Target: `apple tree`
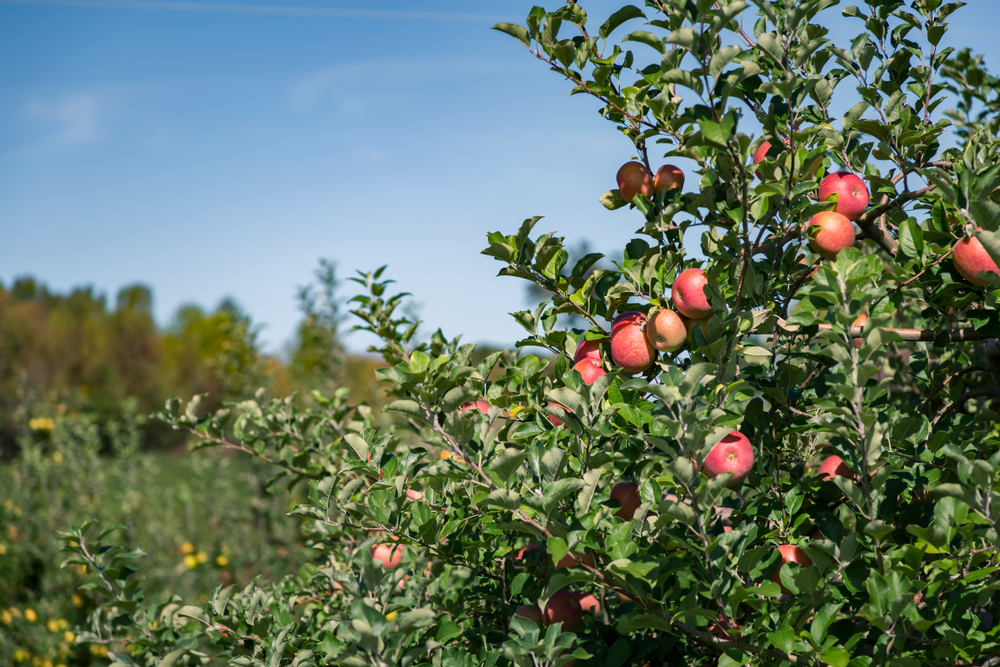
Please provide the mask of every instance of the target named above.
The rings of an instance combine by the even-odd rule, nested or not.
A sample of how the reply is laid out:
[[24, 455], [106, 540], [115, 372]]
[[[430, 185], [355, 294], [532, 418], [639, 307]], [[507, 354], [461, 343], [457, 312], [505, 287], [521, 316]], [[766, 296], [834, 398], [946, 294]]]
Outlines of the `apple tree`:
[[[1000, 384], [998, 297], [1000, 290], [998, 87], [978, 55], [945, 46], [948, 18], [963, 2], [877, 0], [840, 10], [857, 36], [838, 44], [828, 28], [836, 0], [647, 0], [643, 8], [627, 5], [596, 26], [573, 0], [551, 12], [535, 6], [523, 25], [497, 25], [592, 103], [622, 137], [622, 164], [607, 165], [610, 190], [599, 199], [623, 230], [624, 254], [596, 271], [597, 253], [568, 264], [564, 240], [533, 216], [510, 233], [492, 232], [484, 253], [501, 262], [500, 275], [529, 281], [550, 295], [536, 310], [513, 315], [527, 332], [515, 349], [486, 356], [439, 331], [422, 343], [381, 269], [355, 279], [365, 290], [352, 301], [363, 328], [377, 335], [386, 366], [377, 372], [393, 399], [383, 414], [316, 393], [317, 408], [301, 409], [290, 399], [246, 401], [209, 415], [173, 400], [161, 417], [209, 446], [228, 447], [267, 459], [290, 484], [309, 483], [310, 501], [294, 510], [318, 555], [314, 565], [281, 581], [217, 590], [205, 606], [143, 602], [131, 556], [81, 527], [66, 535], [72, 562], [86, 563], [109, 598], [84, 639], [130, 646], [113, 654], [121, 664], [194, 664], [216, 658], [234, 665], [651, 665], [997, 665], [1000, 428], [994, 408]], [[590, 328], [565, 329], [563, 314]]]

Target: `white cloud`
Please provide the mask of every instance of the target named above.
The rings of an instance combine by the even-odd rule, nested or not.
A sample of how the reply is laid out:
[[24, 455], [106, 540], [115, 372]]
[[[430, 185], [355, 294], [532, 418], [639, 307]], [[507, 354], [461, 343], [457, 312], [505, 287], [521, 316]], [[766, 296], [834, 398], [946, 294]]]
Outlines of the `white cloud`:
[[67, 147], [96, 142], [102, 139], [104, 135], [100, 122], [103, 109], [101, 102], [94, 94], [76, 94], [66, 96], [54, 101], [33, 100], [26, 103], [23, 110], [26, 118], [31, 121], [49, 126], [50, 131], [38, 147], [51, 149]]

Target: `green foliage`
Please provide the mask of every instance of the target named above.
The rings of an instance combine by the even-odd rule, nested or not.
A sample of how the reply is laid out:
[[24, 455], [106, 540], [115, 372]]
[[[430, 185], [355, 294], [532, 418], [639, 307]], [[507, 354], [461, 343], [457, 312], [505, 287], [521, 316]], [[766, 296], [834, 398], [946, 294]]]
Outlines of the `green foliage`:
[[[613, 267], [591, 270], [599, 257], [590, 254], [571, 265], [561, 236], [535, 233], [539, 218], [530, 218], [514, 234], [489, 233], [485, 253], [501, 262], [500, 275], [525, 279], [552, 295], [533, 311], [513, 314], [528, 334], [517, 346], [543, 349], [546, 356], [497, 352], [474, 360], [474, 348], [436, 333], [423, 343], [381, 269], [354, 279], [366, 292], [351, 301], [387, 365], [377, 373], [393, 401], [384, 409], [401, 421], [376, 423], [371, 413], [334, 402], [300, 410], [283, 401], [236, 403], [210, 415], [172, 401], [162, 418], [214, 445], [235, 448], [274, 463], [292, 482], [309, 482], [309, 500], [295, 509], [319, 558], [297, 576], [216, 593], [208, 605], [181, 614], [169, 637], [146, 633], [133, 657], [143, 664], [201, 660], [206, 642], [231, 664], [480, 665], [828, 665], [839, 667], [993, 664], [997, 659], [1000, 431], [994, 409], [1000, 383], [1000, 348], [991, 340], [982, 363], [980, 342], [998, 334], [996, 277], [983, 289], [968, 284], [946, 259], [955, 242], [973, 232], [994, 259], [1000, 259], [995, 81], [971, 54], [938, 47], [957, 2], [880, 0], [842, 10], [862, 31], [842, 49], [821, 22], [834, 0], [730, 1], [651, 0], [616, 11], [591, 35], [584, 8], [572, 2], [550, 13], [535, 6], [523, 25], [497, 25], [597, 104], [648, 168], [651, 147], [694, 161], [690, 190], [636, 196], [629, 212], [642, 226]], [[712, 314], [681, 351], [659, 355], [647, 373], [628, 374], [601, 347], [606, 374], [587, 385], [571, 363], [579, 342], [606, 338], [616, 313], [664, 308], [679, 271], [697, 266], [706, 270]], [[835, 205], [817, 199], [819, 180], [838, 169], [857, 172], [874, 196], [858, 223], [862, 239], [831, 262], [809, 252], [804, 228], [811, 216]], [[590, 595], [597, 604], [579, 623], [535, 624], [513, 614], [522, 605], [541, 608], [564, 589]], [[739, 484], [727, 473], [709, 479], [706, 457], [733, 430], [751, 441], [755, 463]], [[107, 606], [92, 615], [92, 633], [110, 639], [109, 607], [123, 606], [125, 627], [163, 612], [134, 603], [124, 577]], [[80, 530], [67, 537], [78, 558], [108, 545]], [[629, 517], [613, 488], [622, 481], [636, 484], [640, 504]], [[853, 474], [821, 479], [817, 468], [831, 454], [842, 458]], [[94, 562], [98, 580], [121, 578], [119, 564]], [[614, 189], [600, 199], [609, 210], [629, 206]], [[559, 314], [587, 321], [588, 330], [559, 327]], [[685, 231], [703, 227], [698, 249], [684, 247]], [[747, 165], [764, 138], [772, 145], [760, 165]], [[852, 107], [838, 120], [830, 111], [845, 94]], [[783, 564], [779, 547], [797, 547], [795, 563]], [[750, 113], [764, 132], [753, 138]]]

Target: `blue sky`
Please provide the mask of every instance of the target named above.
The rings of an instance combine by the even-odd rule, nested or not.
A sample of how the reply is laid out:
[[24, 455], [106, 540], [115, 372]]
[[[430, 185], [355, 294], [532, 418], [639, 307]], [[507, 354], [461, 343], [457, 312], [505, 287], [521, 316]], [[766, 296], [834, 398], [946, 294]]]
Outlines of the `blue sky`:
[[[30, 273], [60, 292], [88, 283], [112, 297], [124, 285], [140, 281], [153, 287], [156, 317], [164, 325], [180, 305], [193, 301], [209, 309], [230, 295], [263, 327], [263, 338], [271, 351], [279, 351], [297, 323], [295, 288], [309, 281], [320, 256], [336, 260], [342, 277], [386, 264], [399, 289], [413, 293], [427, 334], [437, 326], [470, 342], [509, 343], [522, 336], [522, 329], [505, 313], [526, 308], [524, 285], [512, 278], [495, 278], [500, 264], [480, 254], [487, 231], [514, 232], [525, 217], [545, 215], [536, 230], [557, 230], [571, 243], [586, 238], [597, 251], [620, 249], [639, 225], [635, 212], [603, 210], [596, 199], [613, 186], [616, 169], [633, 154], [630, 142], [596, 114], [597, 104], [582, 97], [567, 98], [569, 87], [508, 36], [487, 29], [499, 20], [522, 21], [532, 3], [512, 0], [396, 2], [333, 1], [176, 3], [141, 0], [0, 0], [0, 282]], [[988, 66], [998, 61], [995, 27], [1000, 1], [976, 0], [956, 14], [946, 42], [986, 52]], [[583, 3], [596, 25], [619, 5], [603, 0]], [[858, 32], [834, 12], [828, 14], [841, 45]], [[347, 344], [360, 351], [370, 340], [355, 334]]]

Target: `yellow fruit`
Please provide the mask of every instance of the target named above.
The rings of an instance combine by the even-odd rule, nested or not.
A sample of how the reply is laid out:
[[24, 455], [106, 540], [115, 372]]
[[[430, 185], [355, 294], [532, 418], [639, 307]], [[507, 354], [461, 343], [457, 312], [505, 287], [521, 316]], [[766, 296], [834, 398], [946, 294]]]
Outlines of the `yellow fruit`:
[[27, 621], [33, 623], [38, 620], [37, 613], [32, 609], [25, 609], [24, 615]]
[[8, 610], [14, 617], [19, 618], [22, 616], [22, 612], [17, 608], [16, 607], [12, 607]]
[[2, 622], [6, 625], [8, 625], [12, 622], [13, 618], [9, 611], [3, 610], [5, 611], [0, 612], [0, 622]]
[[451, 457], [451, 452], [444, 450], [440, 452], [440, 459], [445, 460]]
[[183, 561], [184, 566], [190, 569], [196, 568], [198, 564], [198, 560], [196, 556], [192, 554], [188, 554], [184, 556]]
[[392, 622], [395, 621], [398, 616], [398, 611], [393, 611], [389, 613], [385, 615], [385, 617], [388, 622]]
[[76, 571], [78, 575], [85, 575], [87, 572], [87, 566], [82, 564], [76, 566]]
[[71, 597], [71, 601], [74, 606], [79, 607], [83, 606], [84, 602], [81, 596], [77, 594], [73, 594]]
[[7, 548], [5, 544], [1, 543], [0, 544], [0, 555], [5, 555], [7, 551]]
[[195, 549], [194, 545], [189, 542], [184, 542], [180, 548], [182, 553], [186, 555], [194, 553]]
[[59, 463], [63, 462], [64, 458], [62, 454], [62, 453], [57, 451], [53, 454], [52, 459], [53, 457], [54, 462]]
[[196, 558], [198, 563], [204, 563], [208, 561], [208, 553], [201, 551], [196, 554]]
[[58, 619], [57, 621], [57, 625], [60, 631], [61, 630], [66, 630], [68, 627], [68, 621], [65, 619]]
[[64, 640], [67, 642], [71, 643], [75, 641], [75, 634], [71, 631], [66, 631], [63, 636]]
[[58, 623], [56, 619], [49, 619], [47, 622], [47, 626], [50, 632], [55, 633], [59, 631]]
[[217, 566], [222, 567], [227, 567], [229, 563], [229, 559], [224, 555], [219, 555], [216, 559]]

